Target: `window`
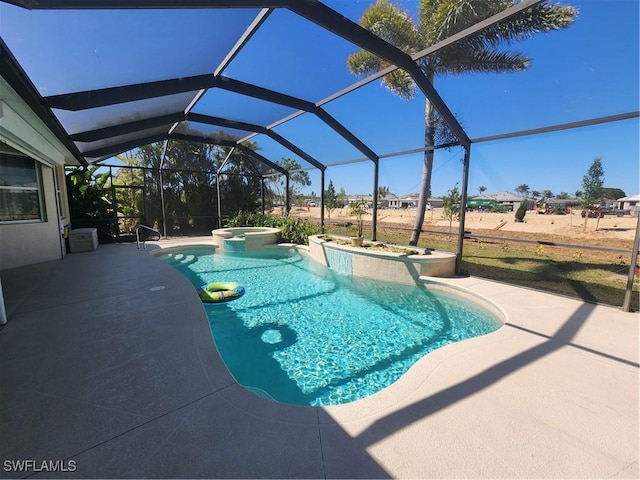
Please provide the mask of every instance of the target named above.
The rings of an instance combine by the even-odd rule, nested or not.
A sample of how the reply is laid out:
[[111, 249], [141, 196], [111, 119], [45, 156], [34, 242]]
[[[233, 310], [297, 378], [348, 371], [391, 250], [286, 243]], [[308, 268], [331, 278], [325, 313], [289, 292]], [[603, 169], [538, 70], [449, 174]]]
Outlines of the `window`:
[[45, 217], [40, 186], [40, 168], [38, 162], [4, 144], [0, 144], [0, 222], [27, 221], [44, 221]]

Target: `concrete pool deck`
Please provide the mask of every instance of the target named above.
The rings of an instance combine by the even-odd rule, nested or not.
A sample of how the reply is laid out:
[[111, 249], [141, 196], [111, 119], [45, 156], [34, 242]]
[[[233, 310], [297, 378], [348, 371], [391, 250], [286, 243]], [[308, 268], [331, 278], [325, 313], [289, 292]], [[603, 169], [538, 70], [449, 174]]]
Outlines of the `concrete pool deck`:
[[[638, 478], [639, 315], [477, 278], [441, 279], [437, 281], [470, 289], [500, 306], [506, 315], [506, 325], [495, 333], [447, 346], [426, 356], [395, 384], [371, 397], [348, 405], [321, 408], [285, 406], [255, 396], [235, 383], [218, 356], [200, 300], [188, 280], [170, 266], [148, 254], [150, 249], [182, 243], [212, 243], [210, 238], [149, 242], [148, 250], [137, 250], [135, 245], [100, 245], [97, 251], [68, 255], [65, 259], [0, 272], [10, 322], [0, 330], [0, 433], [1, 477], [170, 478]], [[39, 472], [19, 470], [17, 460], [34, 460]], [[48, 472], [43, 461], [57, 461], [63, 472]]]

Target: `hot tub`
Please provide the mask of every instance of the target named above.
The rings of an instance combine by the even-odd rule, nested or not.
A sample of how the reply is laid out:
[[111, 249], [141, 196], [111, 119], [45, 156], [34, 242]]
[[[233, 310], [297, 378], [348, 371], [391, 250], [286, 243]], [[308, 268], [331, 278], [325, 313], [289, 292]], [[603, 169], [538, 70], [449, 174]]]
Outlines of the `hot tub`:
[[280, 229], [267, 227], [231, 227], [227, 228], [217, 229], [212, 231], [213, 241], [221, 251], [233, 252], [244, 251], [252, 251], [261, 250], [264, 245], [272, 244], [276, 244], [280, 237]]

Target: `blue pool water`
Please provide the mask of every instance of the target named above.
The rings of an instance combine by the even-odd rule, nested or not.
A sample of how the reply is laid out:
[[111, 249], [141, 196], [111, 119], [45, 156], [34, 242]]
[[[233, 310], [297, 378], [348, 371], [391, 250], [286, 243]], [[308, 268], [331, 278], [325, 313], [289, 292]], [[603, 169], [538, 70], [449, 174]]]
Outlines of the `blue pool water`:
[[230, 372], [238, 382], [255, 393], [279, 402], [300, 405], [330, 405], [346, 403], [371, 395], [396, 381], [421, 357], [444, 345], [495, 331], [501, 324], [494, 316], [477, 305], [439, 291], [348, 277], [332, 271], [292, 250], [270, 250], [248, 253], [216, 253], [209, 247], [184, 247], [178, 250], [164, 251], [159, 257], [179, 269], [196, 287], [213, 282], [234, 282], [244, 286], [247, 292], [238, 300], [220, 304], [204, 304], [217, 347]]

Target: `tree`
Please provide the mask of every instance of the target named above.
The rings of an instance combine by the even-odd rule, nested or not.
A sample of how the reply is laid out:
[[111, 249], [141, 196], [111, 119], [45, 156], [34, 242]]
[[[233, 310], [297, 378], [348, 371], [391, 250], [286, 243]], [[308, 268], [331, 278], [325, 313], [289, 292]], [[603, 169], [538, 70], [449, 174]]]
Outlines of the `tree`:
[[532, 190], [530, 195], [533, 200], [534, 204], [534, 207], [541, 207], [544, 199], [541, 192], [537, 190]]
[[[311, 186], [311, 181], [308, 172], [301, 170], [300, 164], [291, 158], [283, 158], [275, 162], [289, 172], [289, 199], [295, 199], [297, 194], [299, 193], [298, 186]], [[279, 175], [269, 177], [269, 180], [273, 187], [275, 195], [282, 201], [282, 211], [284, 215], [285, 190], [286, 180], [283, 175]]]
[[552, 191], [548, 190], [544, 190], [543, 189], [542, 194], [543, 199], [553, 198], [554, 195]]
[[338, 197], [335, 190], [332, 180], [330, 180], [327, 189], [324, 194], [325, 198], [324, 206], [328, 213], [328, 221], [330, 222], [331, 211], [338, 207]]
[[[470, 72], [514, 72], [526, 70], [532, 59], [521, 53], [512, 51], [505, 48], [516, 42], [530, 38], [535, 34], [569, 27], [577, 13], [574, 7], [551, 4], [544, 1], [528, 8], [520, 13], [416, 61], [431, 84], [437, 75], [458, 75]], [[366, 10], [360, 20], [361, 25], [408, 54], [415, 53], [439, 42], [515, 4], [516, 0], [422, 0], [419, 5], [418, 21], [414, 22], [410, 14], [401, 7], [386, 0], [379, 0]], [[424, 220], [425, 208], [429, 199], [434, 155], [433, 148], [446, 143], [452, 135], [427, 97], [425, 112], [425, 149], [418, 207], [410, 244], [417, 245]], [[390, 65], [387, 62], [364, 49], [348, 55], [347, 66], [353, 74], [360, 75], [374, 74]], [[397, 69], [382, 77], [382, 84], [401, 98], [412, 99], [416, 93], [416, 86], [411, 76], [405, 70]]]
[[[349, 212], [351, 216], [356, 216], [357, 238], [362, 240], [363, 234], [363, 216], [368, 213], [368, 202], [362, 198], [351, 203]], [[359, 245], [363, 244], [360, 240]]]
[[[256, 176], [255, 168], [244, 152], [237, 149], [201, 143], [173, 140], [168, 142], [161, 176], [159, 170], [163, 148], [163, 142], [142, 146], [135, 151], [118, 157], [128, 168], [118, 169], [114, 175], [119, 185], [144, 185], [145, 195], [143, 205], [145, 223], [161, 230], [163, 218], [167, 220], [167, 232], [198, 233], [209, 231], [216, 226], [217, 198], [217, 185], [220, 189], [222, 215], [232, 215], [242, 211], [254, 211], [259, 208], [261, 197], [261, 179]], [[131, 212], [136, 216], [140, 211], [140, 199], [135, 190], [120, 189], [116, 190], [119, 213]], [[229, 159], [222, 174], [216, 175], [217, 169], [228, 155]], [[252, 142], [247, 142], [248, 147], [255, 150], [258, 146]], [[164, 216], [161, 206], [161, 194], [164, 194]]]
[[[583, 208], [587, 208], [598, 205], [602, 202], [604, 177], [604, 171], [601, 158], [597, 156], [592, 163], [587, 172], [584, 176], [582, 182], [583, 193], [582, 197], [582, 204]], [[586, 232], [589, 215], [585, 214], [584, 218], [583, 231]]]
[[601, 158], [597, 157], [590, 166], [582, 181], [583, 193], [582, 198], [584, 206], [596, 205], [601, 202], [603, 195], [604, 172]]
[[525, 197], [527, 196], [530, 190], [530, 187], [526, 184], [521, 184], [515, 188], [515, 191], [521, 195], [519, 196]]
[[452, 224], [453, 220], [459, 218], [460, 210], [460, 205], [461, 199], [459, 190], [457, 182], [453, 188], [449, 190], [447, 195], [443, 196], [443, 218], [448, 219], [449, 221], [450, 233], [452, 229]]
[[342, 208], [345, 206], [347, 197], [346, 192], [343, 186], [341, 186], [340, 189], [339, 193], [337, 195], [337, 208]]
[[479, 187], [478, 188], [479, 194], [482, 195], [487, 189], [487, 187], [485, 186], [481, 186]]
[[517, 222], [523, 222], [526, 214], [527, 206], [527, 202], [526, 198], [521, 201], [521, 202], [515, 214], [516, 223]]
[[610, 200], [616, 200], [620, 198], [626, 197], [626, 193], [622, 190], [618, 188], [604, 187], [603, 186], [602, 193], [603, 198]]
[[390, 193], [390, 189], [388, 187], [382, 186], [383, 187], [378, 187], [378, 200], [380, 200]]

